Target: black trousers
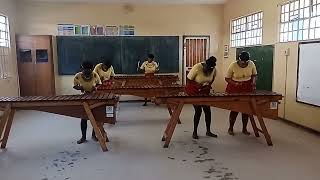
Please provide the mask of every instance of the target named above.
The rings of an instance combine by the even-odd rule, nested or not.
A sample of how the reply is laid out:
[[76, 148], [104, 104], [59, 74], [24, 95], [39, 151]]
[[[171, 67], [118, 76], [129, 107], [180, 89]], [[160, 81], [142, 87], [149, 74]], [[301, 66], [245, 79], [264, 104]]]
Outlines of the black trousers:
[[[81, 119], [81, 125], [80, 123], [81, 127], [82, 139], [86, 139], [87, 125], [87, 120], [85, 119]], [[95, 138], [95, 133], [93, 129], [92, 133], [92, 137], [93, 135]]]
[[202, 106], [194, 105], [195, 112], [194, 117], [194, 133], [197, 133], [197, 131], [200, 120], [202, 112], [203, 109], [205, 116], [205, 118], [207, 132], [211, 132], [210, 128], [211, 124], [211, 111], [210, 106]]

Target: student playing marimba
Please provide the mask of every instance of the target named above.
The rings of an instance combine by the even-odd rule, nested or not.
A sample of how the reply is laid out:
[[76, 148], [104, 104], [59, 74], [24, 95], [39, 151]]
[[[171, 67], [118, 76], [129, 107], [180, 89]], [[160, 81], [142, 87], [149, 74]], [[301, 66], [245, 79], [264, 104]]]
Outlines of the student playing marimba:
[[104, 62], [102, 63], [97, 64], [94, 69], [94, 72], [98, 74], [101, 80], [101, 82], [106, 81], [111, 79], [113, 79], [111, 78], [115, 76], [115, 73], [112, 65], [109, 60], [103, 59]]
[[[141, 70], [144, 71], [145, 75], [148, 76], [154, 76], [155, 73], [159, 71], [159, 67], [157, 62], [154, 59], [154, 55], [149, 53], [148, 58], [140, 67]], [[144, 106], [148, 105], [147, 104], [147, 98], [145, 98], [145, 101]]]
[[[187, 81], [186, 92], [190, 95], [209, 95], [210, 91], [212, 87], [212, 84], [215, 79], [216, 75], [216, 68], [215, 70], [216, 62], [216, 58], [212, 56], [212, 57], [201, 63], [199, 63], [193, 66], [193, 67], [187, 76]], [[195, 139], [199, 139], [197, 131], [200, 120], [201, 115], [203, 110], [205, 114], [206, 129], [207, 129], [206, 135], [210, 137], [217, 137], [217, 135], [212, 133], [210, 128], [211, 124], [211, 111], [210, 106], [204, 106], [194, 105], [195, 112], [194, 117], [194, 125], [193, 138]]]
[[[249, 93], [255, 91], [256, 87], [256, 82], [257, 72], [255, 64], [250, 59], [250, 54], [247, 52], [242, 52], [239, 56], [237, 61], [232, 63], [229, 67], [227, 73], [227, 74], [225, 79], [228, 83], [226, 90], [227, 93]], [[233, 130], [236, 120], [238, 113], [238, 112], [231, 111], [229, 119], [230, 123], [230, 125], [228, 131], [229, 135], [234, 135], [234, 130]], [[242, 130], [243, 134], [250, 135], [250, 134], [247, 130], [248, 119], [248, 115], [246, 114], [242, 114], [242, 118], [243, 128]]]
[[[84, 93], [89, 93], [96, 90], [96, 86], [102, 83], [101, 82], [99, 75], [97, 73], [93, 72], [93, 64], [90, 62], [86, 61], [81, 64], [81, 72], [77, 73], [74, 78], [74, 84], [73, 88], [77, 90], [79, 90]], [[77, 141], [78, 144], [82, 144], [82, 143], [86, 142], [87, 121], [86, 119], [85, 119], [81, 119], [81, 129], [82, 135], [81, 139]], [[92, 133], [92, 139], [96, 141], [98, 141], [93, 130]]]

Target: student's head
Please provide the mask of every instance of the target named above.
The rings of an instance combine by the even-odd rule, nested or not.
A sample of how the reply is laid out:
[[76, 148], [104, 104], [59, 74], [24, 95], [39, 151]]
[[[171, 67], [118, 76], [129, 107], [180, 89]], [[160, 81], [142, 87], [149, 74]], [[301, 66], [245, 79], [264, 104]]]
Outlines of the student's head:
[[84, 61], [83, 63], [82, 61], [81, 67], [81, 71], [84, 79], [89, 80], [92, 78], [93, 65], [92, 63], [88, 61]]
[[205, 73], [211, 73], [214, 69], [215, 68], [217, 59], [213, 56], [212, 56], [206, 60], [205, 59], [205, 63], [203, 63], [203, 69]]
[[110, 59], [103, 58], [102, 70], [105, 71], [107, 71], [111, 66], [112, 65], [110, 61], [108, 60]]
[[154, 59], [154, 55], [152, 54], [148, 54], [148, 62], [152, 62]]
[[240, 53], [238, 57], [238, 61], [237, 62], [240, 67], [244, 67], [243, 68], [248, 66], [248, 63], [250, 59], [250, 54], [248, 52], [244, 51]]

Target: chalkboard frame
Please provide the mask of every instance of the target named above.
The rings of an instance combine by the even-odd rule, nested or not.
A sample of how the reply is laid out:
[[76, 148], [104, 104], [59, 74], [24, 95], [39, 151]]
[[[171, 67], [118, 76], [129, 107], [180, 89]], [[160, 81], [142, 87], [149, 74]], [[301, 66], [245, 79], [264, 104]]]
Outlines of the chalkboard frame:
[[[93, 49], [95, 43], [102, 44], [104, 46], [116, 48], [116, 52], [106, 56], [110, 58], [115, 57], [113, 60], [117, 67], [116, 69], [116, 73], [121, 74], [135, 75], [140, 73], [136, 71], [136, 64], [133, 71], [133, 64], [139, 61], [142, 63], [145, 59], [148, 53], [154, 53], [156, 57], [156, 61], [159, 60], [160, 62], [160, 68], [163, 63], [164, 65], [165, 69], [160, 70], [160, 74], [180, 73], [180, 36], [175, 35], [167, 36], [114, 36], [112, 41], [115, 41], [115, 45], [111, 44], [106, 41], [106, 44], [103, 44], [104, 37], [107, 41], [110, 37], [93, 36], [95, 37], [87, 36], [57, 36], [58, 71], [58, 75], [73, 75], [75, 72], [77, 67], [74, 65], [79, 64], [79, 69], [80, 67], [79, 62], [87, 58], [95, 63], [99, 62], [98, 58], [104, 56], [100, 47], [98, 50], [99, 54], [95, 56], [92, 50], [88, 52], [84, 52], [85, 55], [80, 55], [75, 52], [77, 48], [85, 49], [86, 46], [76, 45], [74, 49], [71, 53], [76, 55], [78, 60], [69, 60], [69, 63], [73, 63], [73, 65], [66, 69], [67, 62], [60, 59], [64, 59], [69, 55], [65, 55], [67, 52], [63, 46], [67, 47], [68, 46], [73, 43], [79, 41], [81, 42], [83, 37], [86, 43], [94, 43], [89, 48]], [[136, 60], [138, 61], [132, 64], [133, 60], [129, 52], [129, 56], [125, 56], [126, 49], [122, 49], [126, 46], [130, 47], [130, 43], [134, 42], [135, 38], [141, 39], [145, 42], [139, 43], [142, 45], [147, 42], [146, 48], [146, 52], [142, 53], [138, 53]], [[90, 42], [90, 38], [103, 38], [91, 41]], [[124, 70], [123, 65], [130, 65]], [[134, 48], [130, 48], [132, 52], [135, 52]], [[167, 53], [167, 52], [172, 49], [171, 54]], [[63, 44], [63, 40], [67, 42], [67, 44]], [[127, 44], [123, 44], [127, 40]], [[157, 57], [157, 53], [159, 57]]]

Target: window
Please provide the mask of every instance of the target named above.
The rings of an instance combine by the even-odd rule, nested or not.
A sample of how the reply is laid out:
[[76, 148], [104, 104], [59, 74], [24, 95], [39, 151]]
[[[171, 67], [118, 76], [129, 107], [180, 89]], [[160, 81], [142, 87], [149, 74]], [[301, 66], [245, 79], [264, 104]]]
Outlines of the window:
[[260, 12], [232, 20], [231, 25], [231, 47], [236, 47], [247, 46], [258, 45], [262, 44], [262, 26], [263, 12]]
[[9, 68], [8, 67], [10, 51], [10, 47], [9, 28], [9, 24], [8, 17], [0, 14], [0, 79], [4, 79], [8, 77], [9, 76], [8, 73]]
[[295, 0], [286, 3], [281, 6], [280, 29], [280, 42], [300, 41], [303, 40], [317, 39], [320, 38], [320, 0]]

